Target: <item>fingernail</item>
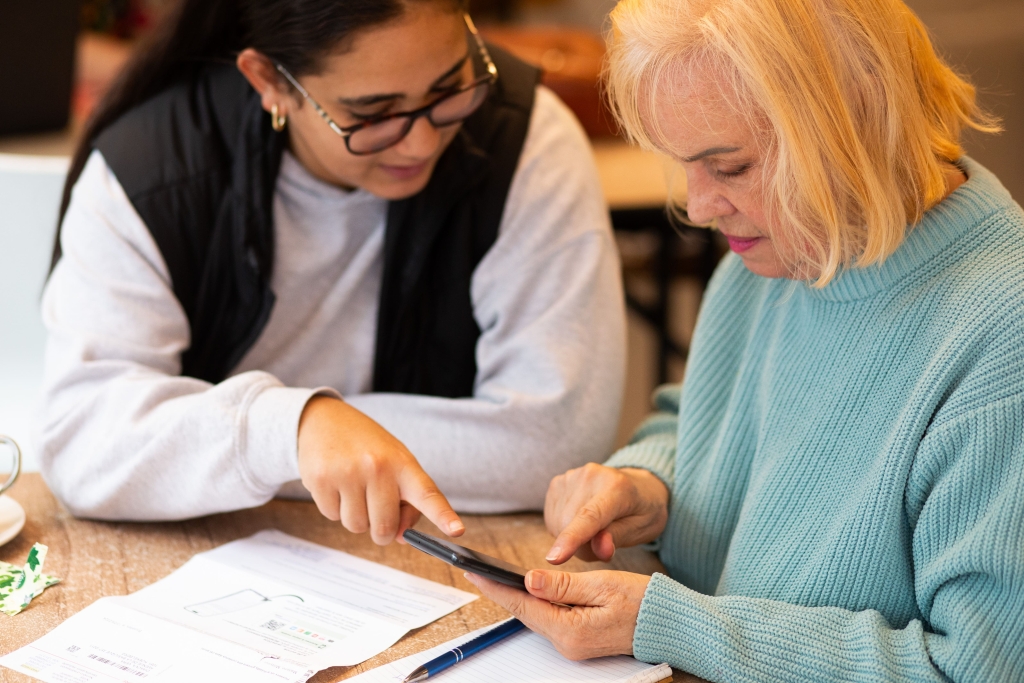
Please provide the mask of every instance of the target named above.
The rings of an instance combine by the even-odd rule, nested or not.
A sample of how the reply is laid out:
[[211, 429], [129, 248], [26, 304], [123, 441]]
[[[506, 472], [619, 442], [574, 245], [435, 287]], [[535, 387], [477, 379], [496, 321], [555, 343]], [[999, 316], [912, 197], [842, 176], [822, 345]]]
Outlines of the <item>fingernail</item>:
[[461, 522], [457, 521], [453, 521], [448, 524], [448, 532], [451, 536], [459, 532], [464, 531], [465, 527]]
[[558, 558], [561, 553], [561, 546], [556, 545], [551, 548], [549, 552], [545, 558], [547, 561], [551, 562]]
[[526, 577], [527, 582], [529, 587], [534, 590], [543, 590], [545, 583], [544, 574], [535, 570], [531, 570]]

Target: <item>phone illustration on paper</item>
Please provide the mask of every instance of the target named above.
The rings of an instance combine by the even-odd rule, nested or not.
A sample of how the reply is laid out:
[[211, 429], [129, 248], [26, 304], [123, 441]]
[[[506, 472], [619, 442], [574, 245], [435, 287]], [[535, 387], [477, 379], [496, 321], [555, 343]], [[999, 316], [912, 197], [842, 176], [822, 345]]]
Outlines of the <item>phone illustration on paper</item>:
[[304, 602], [302, 597], [295, 595], [282, 595], [271, 597], [267, 597], [252, 589], [244, 589], [231, 594], [205, 601], [184, 606], [185, 610], [202, 617], [213, 617], [240, 611], [281, 598], [292, 598], [300, 602]]

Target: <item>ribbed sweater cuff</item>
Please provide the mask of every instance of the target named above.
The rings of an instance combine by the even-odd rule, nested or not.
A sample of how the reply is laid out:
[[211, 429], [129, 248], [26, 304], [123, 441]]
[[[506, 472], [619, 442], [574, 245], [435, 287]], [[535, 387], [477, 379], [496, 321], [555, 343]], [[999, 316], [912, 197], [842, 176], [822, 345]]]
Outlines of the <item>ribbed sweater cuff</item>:
[[[710, 681], [727, 681], [740, 683], [768, 681], [815, 683], [819, 681], [934, 681], [945, 680], [930, 659], [921, 622], [914, 620], [903, 629], [893, 630], [876, 610], [854, 612], [834, 607], [808, 607], [743, 596], [706, 596], [660, 574], [653, 575], [642, 601], [633, 640], [634, 657], [647, 662], [663, 662]], [[984, 680], [1009, 680], [996, 676]]]
[[242, 457], [254, 484], [259, 488], [274, 492], [284, 483], [299, 479], [297, 444], [297, 434], [300, 417], [309, 399], [316, 395], [326, 395], [341, 398], [335, 390], [324, 387], [315, 389], [274, 386], [265, 389], [254, 399], [247, 411], [244, 448]]
[[619, 468], [636, 468], [648, 470], [656, 476], [672, 491], [673, 485], [673, 475], [676, 450], [676, 436], [674, 432], [653, 435], [623, 448], [616, 452], [604, 465]]
[[715, 681], [716, 660], [721, 651], [716, 642], [718, 635], [710, 632], [713, 628], [708, 614], [697, 601], [699, 594], [663, 574], [655, 573], [649, 583], [641, 604], [633, 640], [633, 651], [636, 658], [646, 662], [667, 662], [677, 668]]

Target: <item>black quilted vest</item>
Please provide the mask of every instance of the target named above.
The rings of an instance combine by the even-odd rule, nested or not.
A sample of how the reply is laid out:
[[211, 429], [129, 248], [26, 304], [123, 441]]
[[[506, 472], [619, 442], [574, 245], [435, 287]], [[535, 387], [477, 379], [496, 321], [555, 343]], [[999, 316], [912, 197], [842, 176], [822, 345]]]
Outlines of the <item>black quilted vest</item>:
[[[263, 331], [276, 300], [270, 284], [274, 255], [272, 202], [286, 136], [274, 132], [255, 92], [232, 65], [204, 68], [196, 77], [171, 88], [127, 113], [99, 136], [95, 143], [153, 236], [170, 271], [174, 291], [191, 325], [191, 345], [183, 356], [183, 374], [216, 383], [226, 378]], [[377, 328], [373, 390], [452, 397], [472, 396], [476, 372], [475, 350], [480, 333], [473, 311], [469, 288], [474, 270], [496, 240], [500, 220], [528, 127], [539, 72], [500, 50], [491, 48], [500, 77], [488, 100], [464, 125], [438, 163], [427, 187], [414, 197], [389, 203], [385, 236], [383, 278]]]

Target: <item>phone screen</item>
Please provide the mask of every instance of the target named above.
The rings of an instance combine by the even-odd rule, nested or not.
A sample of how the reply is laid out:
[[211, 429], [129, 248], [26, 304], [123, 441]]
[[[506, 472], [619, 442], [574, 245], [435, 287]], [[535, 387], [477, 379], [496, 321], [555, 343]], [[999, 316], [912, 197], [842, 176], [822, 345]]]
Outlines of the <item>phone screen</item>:
[[403, 537], [410, 545], [450, 564], [470, 572], [478, 574], [499, 582], [525, 591], [525, 575], [527, 570], [480, 552], [434, 536], [410, 529], [404, 532]]

